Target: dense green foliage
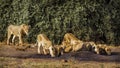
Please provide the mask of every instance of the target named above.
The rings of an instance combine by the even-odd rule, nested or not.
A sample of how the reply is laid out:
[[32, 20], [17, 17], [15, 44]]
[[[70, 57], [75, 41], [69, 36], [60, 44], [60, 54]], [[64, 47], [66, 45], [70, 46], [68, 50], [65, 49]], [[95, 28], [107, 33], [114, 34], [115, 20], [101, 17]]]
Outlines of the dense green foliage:
[[5, 35], [7, 34], [6, 30], [8, 25], [10, 24], [14, 24], [18, 25], [22, 23], [25, 23], [31, 25], [31, 29], [28, 38], [27, 37], [28, 42], [35, 42], [36, 40], [36, 35], [40, 33], [45, 33], [53, 42], [57, 44], [61, 42], [65, 33], [70, 32], [80, 39], [86, 41], [92, 41], [110, 44], [120, 44], [119, 39], [120, 41], [120, 0], [0, 0], [0, 41], [1, 41], [5, 40], [7, 36]]

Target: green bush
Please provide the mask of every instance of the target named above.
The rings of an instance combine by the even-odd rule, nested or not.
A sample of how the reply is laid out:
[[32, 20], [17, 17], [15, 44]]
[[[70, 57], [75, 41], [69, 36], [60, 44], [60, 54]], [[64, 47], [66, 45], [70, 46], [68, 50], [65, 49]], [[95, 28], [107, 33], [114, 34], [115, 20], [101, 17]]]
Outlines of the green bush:
[[8, 25], [10, 24], [14, 24], [18, 25], [23, 23], [31, 25], [31, 29], [28, 38], [27, 36], [27, 41], [32, 43], [35, 42], [36, 42], [36, 38], [37, 34], [42, 33], [46, 34], [50, 39], [53, 43], [57, 44], [61, 43], [62, 40], [65, 33], [71, 32], [72, 33], [77, 37], [82, 40], [87, 41], [92, 41], [104, 43], [109, 44], [115, 44], [119, 45], [120, 44], [119, 39], [120, 41], [120, 27], [119, 29], [120, 23], [120, 10], [119, 5], [120, 7], [120, 1], [118, 0], [117, 1], [111, 0], [69, 0], [1, 0], [0, 3], [0, 41], [1, 41], [5, 40], [6, 36], [6, 30]]

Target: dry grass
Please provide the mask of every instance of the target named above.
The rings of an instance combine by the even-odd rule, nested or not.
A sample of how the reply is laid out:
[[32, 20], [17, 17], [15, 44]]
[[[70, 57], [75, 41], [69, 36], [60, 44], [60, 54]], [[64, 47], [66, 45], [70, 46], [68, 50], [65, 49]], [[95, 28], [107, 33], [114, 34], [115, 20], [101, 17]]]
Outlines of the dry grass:
[[88, 61], [77, 61], [72, 58], [67, 61], [69, 62], [63, 62], [60, 60], [55, 60], [51, 59], [53, 60], [46, 59], [48, 60], [44, 59], [35, 59], [31, 58], [27, 59], [11, 58], [7, 57], [0, 57], [0, 68], [120, 68], [120, 63], [112, 62], [102, 62]]

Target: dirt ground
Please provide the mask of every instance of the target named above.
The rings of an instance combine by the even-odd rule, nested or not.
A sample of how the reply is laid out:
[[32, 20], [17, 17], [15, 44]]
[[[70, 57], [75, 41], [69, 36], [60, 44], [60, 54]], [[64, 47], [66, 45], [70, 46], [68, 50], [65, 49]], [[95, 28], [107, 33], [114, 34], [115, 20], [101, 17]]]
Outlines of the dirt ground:
[[[28, 48], [25, 50], [20, 50], [16, 48], [23, 48], [26, 46], [15, 46], [13, 45], [9, 46], [4, 44], [0, 44], [0, 58], [13, 58], [17, 59], [17, 62], [21, 62], [19, 61], [24, 60], [28, 59], [27, 60], [29, 59], [30, 62], [32, 58], [32, 61], [37, 62], [44, 62], [44, 61], [48, 62], [52, 61], [52, 62], [56, 61], [54, 62], [74, 62], [72, 61], [80, 63], [83, 62], [88, 62], [86, 63], [90, 62], [90, 63], [92, 62], [93, 64], [98, 63], [114, 63], [119, 65], [116, 67], [115, 67], [114, 66], [110, 68], [114, 68], [120, 68], [120, 47], [114, 47], [110, 48], [112, 49], [112, 55], [109, 56], [105, 55], [98, 55], [88, 51], [84, 51], [76, 52], [72, 53], [74, 52], [68, 53], [64, 53], [62, 56], [53, 58], [49, 55], [43, 55], [37, 54], [37, 47], [34, 47]], [[0, 64], [1, 62], [4, 67], [4, 62], [7, 62], [5, 61], [1, 61], [0, 59]], [[91, 67], [87, 67], [85, 68], [89, 68]], [[30, 45], [32, 45], [31, 43]]]

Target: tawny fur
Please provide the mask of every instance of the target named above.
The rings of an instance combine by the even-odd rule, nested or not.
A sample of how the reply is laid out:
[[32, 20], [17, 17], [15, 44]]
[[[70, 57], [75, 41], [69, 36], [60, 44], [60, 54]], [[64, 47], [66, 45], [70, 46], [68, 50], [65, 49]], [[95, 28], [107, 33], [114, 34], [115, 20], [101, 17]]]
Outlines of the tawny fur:
[[52, 43], [45, 34], [40, 34], [38, 35], [37, 36], [38, 51], [38, 54], [41, 54], [40, 46], [41, 48], [42, 46], [44, 54], [48, 54], [47, 50], [49, 50], [49, 52], [51, 56], [51, 57], [55, 57], [54, 52], [54, 48], [52, 44]]
[[22, 24], [18, 26], [16, 25], [9, 25], [7, 31], [7, 42], [8, 46], [10, 43], [10, 39], [11, 35], [13, 35], [12, 42], [13, 44], [14, 42], [15, 37], [19, 37], [19, 44], [23, 44], [22, 36], [24, 32], [27, 36], [28, 34], [29, 26], [25, 24]]
[[103, 44], [99, 44], [97, 45], [99, 54], [111, 55], [111, 50], [107, 45]]
[[78, 51], [82, 48], [83, 44], [84, 43], [77, 38], [71, 33], [66, 33], [62, 42], [62, 44], [64, 47], [64, 51], [67, 52], [74, 51]]

